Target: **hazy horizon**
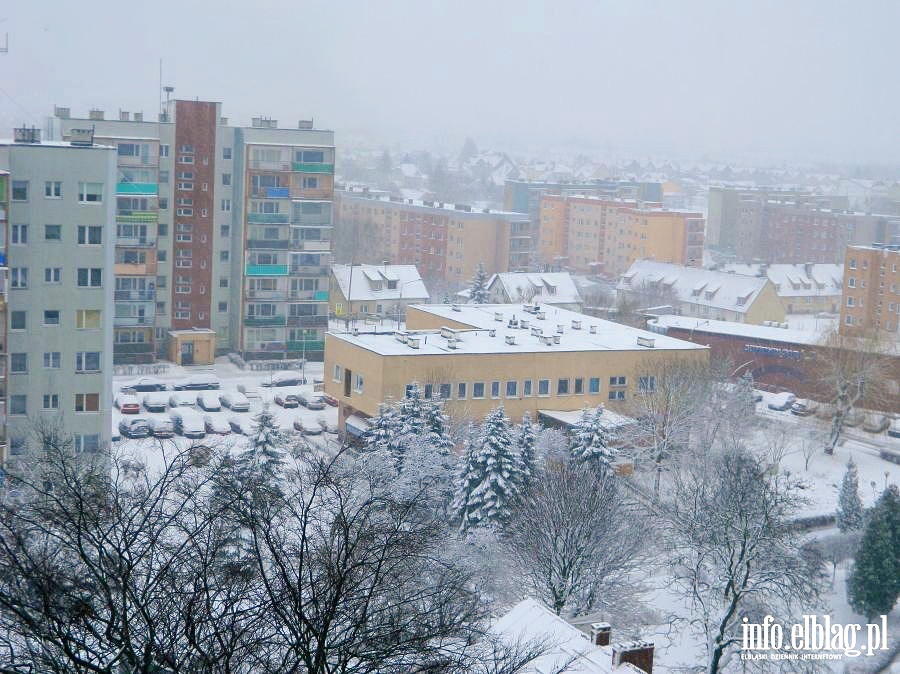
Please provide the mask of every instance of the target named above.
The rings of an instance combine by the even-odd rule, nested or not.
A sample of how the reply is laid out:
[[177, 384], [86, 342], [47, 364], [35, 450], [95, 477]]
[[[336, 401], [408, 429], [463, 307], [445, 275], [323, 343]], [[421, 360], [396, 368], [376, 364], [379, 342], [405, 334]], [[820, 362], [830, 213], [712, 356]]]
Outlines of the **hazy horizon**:
[[143, 112], [152, 119], [158, 109], [159, 61], [163, 60], [163, 85], [175, 86], [174, 97], [223, 101], [223, 113], [236, 123], [249, 123], [250, 116], [269, 115], [286, 127], [311, 116], [341, 137], [366, 139], [369, 143], [455, 148], [469, 135], [480, 145], [541, 152], [551, 148], [715, 159], [770, 158], [774, 161], [900, 162], [900, 139], [893, 118], [900, 96], [891, 83], [900, 48], [892, 33], [900, 21], [900, 4], [880, 0], [863, 5], [805, 0], [784, 4], [768, 0], [738, 5], [691, 0], [674, 3], [563, 1], [431, 2], [427, 1], [300, 3], [273, 0], [254, 4], [223, 2], [212, 12], [206, 3], [125, 4], [100, 0], [75, 5], [46, 0], [8, 5], [0, 11], [0, 35], [9, 32], [9, 52], [0, 55], [0, 137], [22, 123], [41, 124], [55, 104], [69, 106], [76, 117], [96, 106], [114, 118], [119, 109]]

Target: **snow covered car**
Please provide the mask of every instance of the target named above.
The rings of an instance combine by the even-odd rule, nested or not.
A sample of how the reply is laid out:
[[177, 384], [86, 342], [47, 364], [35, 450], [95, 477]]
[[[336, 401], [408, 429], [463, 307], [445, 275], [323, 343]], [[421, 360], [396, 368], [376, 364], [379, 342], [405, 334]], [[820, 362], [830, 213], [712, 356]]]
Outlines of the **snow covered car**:
[[244, 417], [233, 416], [229, 418], [228, 422], [233, 433], [249, 436], [253, 432], [253, 427], [251, 419]]
[[284, 394], [280, 393], [275, 396], [274, 402], [278, 405], [285, 408], [295, 408], [299, 407], [300, 403], [297, 395], [293, 394]]
[[814, 401], [806, 400], [799, 400], [794, 402], [790, 410], [793, 415], [804, 417], [809, 416], [814, 414], [818, 406]]
[[115, 398], [114, 405], [120, 410], [122, 414], [138, 414], [140, 410], [140, 402], [136, 396], [128, 394], [121, 394]]
[[149, 423], [153, 437], [160, 438], [172, 438], [175, 434], [174, 424], [170, 418], [164, 417], [154, 417], [149, 419]]
[[165, 391], [167, 388], [167, 384], [158, 379], [146, 377], [137, 380], [134, 382], [122, 387], [123, 389], [127, 388], [137, 392], [152, 392]]
[[299, 395], [299, 400], [302, 405], [308, 409], [313, 410], [321, 410], [325, 409], [325, 403], [321, 394], [315, 393], [305, 393]]
[[271, 375], [271, 377], [260, 382], [262, 387], [279, 387], [296, 386], [306, 384], [306, 380], [301, 373], [289, 371], [280, 371]]
[[896, 438], [900, 438], [900, 418], [893, 420], [888, 430], [888, 435]]
[[249, 386], [245, 384], [238, 384], [237, 390], [247, 398], [260, 399], [263, 397], [257, 387], [253, 386]]
[[152, 392], [144, 395], [142, 400], [144, 408], [149, 412], [165, 412], [168, 404], [168, 395], [164, 392]]
[[210, 392], [205, 392], [197, 395], [196, 400], [198, 407], [205, 411], [219, 411], [221, 408], [221, 404], [218, 395]]
[[774, 395], [767, 406], [770, 410], [781, 411], [789, 410], [796, 401], [796, 397], [793, 393], [787, 392], [783, 392]]
[[151, 427], [146, 419], [138, 417], [139, 418], [123, 419], [119, 423], [119, 431], [123, 437], [130, 438], [145, 438], [151, 436]]
[[220, 405], [235, 412], [248, 412], [250, 408], [250, 401], [242, 392], [234, 392], [232, 393], [226, 393], [219, 396]]
[[196, 396], [191, 393], [182, 391], [172, 392], [169, 398], [169, 405], [172, 408], [187, 407], [193, 407], [196, 403]]
[[229, 421], [220, 415], [204, 415], [204, 423], [206, 432], [210, 434], [227, 435], [231, 433], [231, 427]]
[[293, 429], [305, 435], [322, 435], [323, 430], [319, 424], [315, 422], [309, 422], [304, 423], [300, 418], [294, 420], [293, 425]]
[[220, 387], [220, 381], [212, 374], [195, 374], [188, 378], [177, 382], [173, 387], [175, 391], [184, 390], [218, 390]]
[[182, 407], [177, 407], [170, 410], [169, 415], [173, 423], [177, 433], [187, 438], [204, 438], [206, 432], [204, 422], [201, 416], [193, 410]]
[[330, 395], [324, 392], [321, 397], [324, 402], [329, 405], [333, 407], [338, 407], [338, 401], [335, 397]]

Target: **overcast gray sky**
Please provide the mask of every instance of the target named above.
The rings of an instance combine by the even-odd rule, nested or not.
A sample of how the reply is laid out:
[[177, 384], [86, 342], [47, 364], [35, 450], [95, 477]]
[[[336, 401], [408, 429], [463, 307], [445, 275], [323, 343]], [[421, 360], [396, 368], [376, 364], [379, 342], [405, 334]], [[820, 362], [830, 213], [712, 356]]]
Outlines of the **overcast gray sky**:
[[519, 147], [615, 147], [696, 157], [757, 154], [795, 159], [900, 160], [897, 71], [900, 60], [900, 3], [895, 0], [708, 0], [334, 0], [178, 1], [66, 0], [11, 0], [0, 3], [0, 33], [9, 32], [10, 51], [0, 57], [0, 136], [24, 120], [39, 123], [55, 104], [69, 105], [77, 115], [93, 108], [157, 111], [159, 59], [163, 59], [164, 83], [176, 86], [176, 97], [224, 101], [224, 114], [237, 122], [262, 113], [289, 125], [312, 114], [322, 126], [378, 142], [405, 141], [454, 146], [468, 134], [483, 146], [498, 143]]

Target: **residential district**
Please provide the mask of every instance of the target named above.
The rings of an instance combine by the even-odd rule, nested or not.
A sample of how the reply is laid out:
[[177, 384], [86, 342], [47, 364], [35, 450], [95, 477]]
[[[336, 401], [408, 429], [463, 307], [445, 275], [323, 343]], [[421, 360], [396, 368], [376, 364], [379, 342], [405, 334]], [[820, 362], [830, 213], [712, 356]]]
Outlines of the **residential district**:
[[[741, 616], [791, 607], [787, 597], [814, 594], [845, 624], [887, 614], [890, 646], [861, 664], [879, 672], [898, 651], [897, 586], [883, 603], [858, 589], [862, 550], [879, 515], [873, 514], [896, 494], [900, 457], [900, 186], [888, 181], [846, 184], [833, 177], [757, 175], [731, 167], [585, 163], [576, 167], [469, 148], [438, 161], [419, 152], [393, 160], [388, 152], [357, 146], [336, 149], [335, 134], [306, 119], [284, 123], [265, 117], [234, 121], [221, 102], [176, 99], [156, 113], [55, 108], [44, 126], [16, 128], [0, 145], [0, 229], [2, 233], [0, 447], [6, 498], [21, 498], [54, 425], [81, 460], [131, 453], [142, 470], [171, 470], [173, 454], [202, 447], [236, 452], [270, 432], [321, 455], [404, 456], [393, 474], [456, 474], [443, 508], [462, 549], [504, 544], [516, 574], [495, 573], [480, 589], [490, 604], [491, 626], [478, 639], [534, 649], [513, 672], [663, 672], [721, 660], [738, 649]], [[753, 521], [778, 543], [765, 561], [789, 576], [797, 570], [788, 557], [820, 546], [828, 578], [787, 579], [778, 587], [751, 576], [716, 596], [714, 540], [671, 562], [680, 576], [645, 562], [652, 540], [695, 540], [701, 530], [687, 531], [690, 502], [727, 497], [692, 487], [687, 446], [733, 446], [737, 436], [753, 449], [754, 484], [798, 482], [803, 498], [773, 521]], [[585, 516], [597, 533], [583, 545], [599, 547], [579, 563], [599, 571], [573, 575], [535, 560], [568, 551], [543, 549]], [[738, 489], [740, 480], [712, 459], [699, 470], [716, 490]], [[566, 474], [559, 452], [570, 452], [595, 472]], [[647, 508], [656, 533], [635, 526], [633, 508]], [[0, 591], [0, 610], [24, 620], [9, 592]], [[897, 519], [882, 552], [897, 557]], [[673, 531], [662, 525], [668, 508], [685, 517]], [[707, 533], [722, 524], [707, 514], [698, 524]], [[260, 551], [257, 524], [240, 520]], [[562, 521], [541, 520], [558, 505]], [[186, 671], [164, 659], [161, 671]], [[396, 653], [410, 644], [394, 633]], [[526, 485], [540, 473], [544, 488]], [[444, 450], [428, 454], [421, 441]]]

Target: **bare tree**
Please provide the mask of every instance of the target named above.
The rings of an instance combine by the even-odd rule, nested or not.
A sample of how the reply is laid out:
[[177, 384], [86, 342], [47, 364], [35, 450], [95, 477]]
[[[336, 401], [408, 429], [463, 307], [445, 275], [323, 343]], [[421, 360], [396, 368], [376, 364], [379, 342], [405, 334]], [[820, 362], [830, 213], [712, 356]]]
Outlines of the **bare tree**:
[[739, 445], [724, 450], [686, 459], [678, 470], [661, 512], [665, 517], [667, 556], [673, 585], [692, 605], [691, 624], [707, 646], [706, 672], [715, 674], [724, 668], [740, 644], [742, 618], [746, 616], [753, 622], [760, 622], [763, 616], [770, 614], [788, 622], [802, 609], [809, 610], [821, 597], [822, 561], [787, 524], [802, 502], [798, 495], [798, 484], [785, 475], [767, 471], [765, 464]]
[[642, 534], [644, 517], [625, 496], [615, 474], [597, 471], [593, 467], [558, 461], [549, 461], [520, 501], [504, 531], [506, 546], [516, 573], [529, 593], [545, 602], [555, 613], [582, 613], [602, 608], [614, 608], [618, 602], [631, 594], [633, 587], [627, 576], [638, 567], [644, 557], [645, 543]]

